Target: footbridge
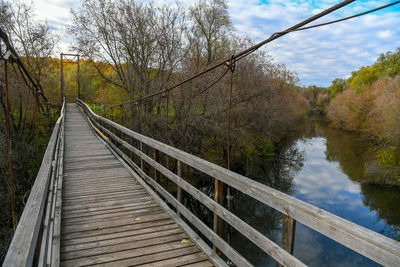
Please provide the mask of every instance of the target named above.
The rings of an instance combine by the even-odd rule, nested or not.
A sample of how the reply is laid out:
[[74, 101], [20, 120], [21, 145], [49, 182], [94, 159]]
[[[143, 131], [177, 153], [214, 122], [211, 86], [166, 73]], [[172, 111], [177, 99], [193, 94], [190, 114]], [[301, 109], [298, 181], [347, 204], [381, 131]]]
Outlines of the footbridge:
[[[86, 103], [78, 99], [76, 103], [63, 104], [60, 116], [54, 128], [39, 171], [5, 259], [3, 266], [81, 266], [90, 265], [113, 266], [225, 266], [232, 263], [237, 266], [252, 266], [247, 255], [240, 255], [219, 232], [223, 222], [236, 230], [283, 266], [305, 266], [302, 262], [292, 255], [296, 220], [305, 225], [384, 266], [400, 266], [400, 243], [288, 195], [173, 147], [135, 132], [93, 112]], [[281, 245], [273, 242], [227, 209], [222, 203], [218, 193], [210, 197], [189, 183], [182, 174], [182, 165], [204, 173], [213, 178], [217, 185], [221, 182], [281, 212], [284, 218]], [[182, 201], [183, 192], [190, 195], [214, 214], [214, 225], [210, 227], [193, 213]], [[160, 174], [176, 185], [178, 191], [171, 193], [160, 184]], [[168, 157], [171, 164], [162, 164], [159, 159], [159, 152]]]

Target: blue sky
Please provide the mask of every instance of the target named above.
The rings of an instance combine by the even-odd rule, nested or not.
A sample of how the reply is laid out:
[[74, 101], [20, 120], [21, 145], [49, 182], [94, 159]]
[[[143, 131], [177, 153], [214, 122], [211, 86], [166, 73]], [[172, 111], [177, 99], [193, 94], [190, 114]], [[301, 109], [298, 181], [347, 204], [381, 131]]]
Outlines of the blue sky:
[[[332, 25], [300, 32], [291, 33], [261, 48], [272, 56], [276, 62], [284, 64], [299, 75], [301, 85], [313, 85], [328, 86], [333, 79], [338, 77], [345, 78], [349, 76], [352, 71], [364, 66], [373, 64], [378, 56], [384, 52], [396, 50], [400, 45], [400, 4], [381, 11], [348, 21]], [[275, 32], [283, 30], [341, 1], [335, 0], [308, 1], [304, 0], [228, 0], [228, 9], [237, 33], [243, 36], [249, 36], [258, 42], [266, 38]], [[46, 19], [51, 27], [59, 32], [61, 42], [59, 52], [67, 52], [71, 38], [65, 34], [65, 27], [70, 21], [70, 8], [77, 8], [80, 0], [55, 0], [51, 1], [39, 0], [33, 0], [39, 19]], [[317, 23], [340, 18], [358, 13], [390, 3], [395, 1], [373, 1], [359, 0], [315, 22]], [[193, 4], [193, 0], [184, 0], [184, 4]], [[156, 2], [167, 2], [162, 0], [156, 0]]]

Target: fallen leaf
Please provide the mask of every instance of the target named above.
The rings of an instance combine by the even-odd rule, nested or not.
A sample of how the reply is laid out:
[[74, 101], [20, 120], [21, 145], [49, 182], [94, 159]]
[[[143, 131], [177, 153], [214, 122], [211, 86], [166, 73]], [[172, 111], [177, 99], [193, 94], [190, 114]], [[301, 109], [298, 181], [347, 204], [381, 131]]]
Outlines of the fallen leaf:
[[190, 243], [190, 240], [188, 239], [182, 239], [181, 243], [183, 243], [181, 244]]

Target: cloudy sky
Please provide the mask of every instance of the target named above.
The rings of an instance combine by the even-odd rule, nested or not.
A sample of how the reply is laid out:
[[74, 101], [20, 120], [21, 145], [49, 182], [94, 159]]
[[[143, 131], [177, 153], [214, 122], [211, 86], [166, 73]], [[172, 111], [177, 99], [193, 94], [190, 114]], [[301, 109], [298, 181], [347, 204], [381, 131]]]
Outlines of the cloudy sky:
[[[267, 45], [263, 49], [273, 56], [276, 62], [285, 64], [288, 68], [297, 73], [302, 85], [313, 85], [328, 86], [333, 79], [340, 77], [344, 78], [349, 76], [352, 71], [375, 62], [380, 53], [394, 50], [400, 46], [400, 3], [396, 6], [351, 20], [332, 25], [300, 32], [291, 33]], [[229, 11], [237, 33], [244, 36], [249, 36], [257, 41], [261, 41], [275, 32], [283, 30], [341, 1], [337, 0], [321, 0], [317, 1], [295, 0], [227, 0]], [[65, 32], [65, 28], [71, 21], [70, 8], [79, 8], [80, 0], [33, 0], [37, 15], [39, 19], [47, 20], [49, 25], [61, 36], [60, 52], [73, 52], [68, 50], [71, 39]], [[393, 2], [384, 0], [378, 1], [359, 0], [317, 21], [318, 23], [355, 14]], [[194, 1], [184, 0], [189, 4]]]

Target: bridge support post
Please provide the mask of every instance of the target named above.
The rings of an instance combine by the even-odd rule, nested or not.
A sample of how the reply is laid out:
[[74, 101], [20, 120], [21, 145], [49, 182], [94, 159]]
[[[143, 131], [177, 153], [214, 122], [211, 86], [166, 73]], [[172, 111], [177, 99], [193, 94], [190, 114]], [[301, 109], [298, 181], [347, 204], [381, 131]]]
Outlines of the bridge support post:
[[[182, 190], [180, 186], [178, 184], [177, 186], [177, 199], [179, 202], [180, 204], [182, 201]], [[182, 178], [181, 175], [182, 177], [182, 170], [181, 161], [178, 160], [177, 163], [177, 175]], [[180, 211], [178, 209], [177, 214], [180, 218], [181, 215]]]
[[296, 224], [296, 220], [295, 220], [289, 216], [285, 215], [284, 216], [283, 221], [282, 236], [282, 240], [281, 247], [287, 251], [291, 254], [293, 254], [294, 246], [295, 232]]
[[60, 87], [61, 97], [65, 96], [64, 95], [63, 86], [64, 88], [64, 83], [63, 66], [63, 53], [61, 53], [60, 56]]
[[[154, 156], [154, 160], [157, 162], [159, 162], [159, 151], [156, 149], [154, 149], [153, 156]], [[159, 182], [159, 171], [158, 173], [157, 169], [154, 168], [154, 179], [158, 184]]]
[[[223, 198], [224, 200], [223, 191], [224, 183], [215, 178], [214, 186], [215, 188], [214, 196], [214, 200], [221, 205], [223, 205]], [[222, 225], [223, 221], [222, 220], [215, 212], [214, 215], [214, 223], [213, 228], [214, 232], [218, 234], [220, 237], [222, 234]], [[215, 252], [220, 253], [217, 249], [215, 245], [214, 244], [213, 248]]]
[[[143, 169], [143, 160], [141, 156], [140, 158], [140, 167], [143, 172], [144, 167]], [[143, 144], [140, 140], [139, 147], [140, 145], [140, 151], [143, 152]]]

